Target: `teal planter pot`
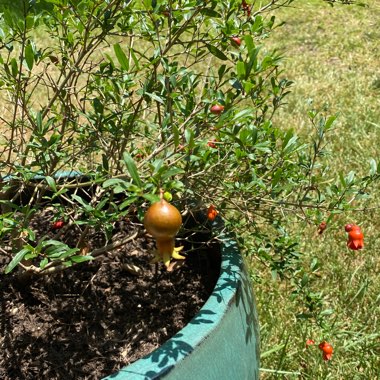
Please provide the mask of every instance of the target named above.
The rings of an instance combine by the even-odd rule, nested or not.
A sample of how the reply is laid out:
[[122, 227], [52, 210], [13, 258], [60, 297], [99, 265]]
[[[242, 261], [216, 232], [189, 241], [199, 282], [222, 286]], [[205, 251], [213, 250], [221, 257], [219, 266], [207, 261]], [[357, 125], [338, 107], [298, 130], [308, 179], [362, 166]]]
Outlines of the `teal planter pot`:
[[222, 259], [220, 276], [212, 294], [200, 311], [183, 329], [157, 349], [143, 358], [123, 368], [118, 372], [108, 376], [102, 380], [149, 380], [154, 379], [177, 380], [259, 380], [259, 337], [257, 313], [251, 282], [247, 273], [246, 266], [235, 241], [229, 236], [222, 236], [221, 253]]

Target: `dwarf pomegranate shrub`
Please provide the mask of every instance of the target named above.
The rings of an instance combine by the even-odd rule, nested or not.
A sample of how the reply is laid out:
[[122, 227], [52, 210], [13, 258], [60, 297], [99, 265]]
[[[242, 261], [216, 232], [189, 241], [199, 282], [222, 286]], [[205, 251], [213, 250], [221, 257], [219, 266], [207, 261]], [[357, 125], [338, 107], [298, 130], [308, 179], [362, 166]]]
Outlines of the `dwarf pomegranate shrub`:
[[[377, 163], [373, 161], [368, 176], [358, 179], [353, 172], [328, 180], [329, 172], [322, 158], [326, 155], [326, 135], [333, 127], [335, 116], [326, 116], [312, 109], [308, 116], [314, 132], [308, 141], [301, 140], [293, 128], [281, 129], [272, 123], [273, 116], [285, 101], [292, 83], [281, 75], [281, 54], [266, 49], [265, 41], [276, 25], [274, 9], [290, 4], [293, 0], [269, 1], [260, 5], [255, 1], [137, 0], [44, 0], [36, 1], [21, 0], [0, 6], [0, 92], [2, 107], [1, 125], [2, 129], [0, 171], [2, 181], [0, 195], [2, 211], [0, 218], [2, 255], [9, 261], [6, 273], [19, 266], [39, 275], [80, 263], [115, 247], [108, 243], [116, 223], [123, 217], [137, 217], [141, 224], [149, 204], [159, 201], [159, 188], [163, 189], [179, 210], [201, 209], [210, 225], [219, 213], [249, 251], [267, 264], [273, 272], [281, 277], [302, 272], [302, 258], [297, 245], [297, 237], [287, 231], [287, 226], [305, 220], [318, 226], [326, 217], [328, 224], [334, 214], [350, 209], [353, 201], [366, 196], [370, 184], [379, 178]], [[54, 238], [45, 235], [37, 238], [30, 221], [48, 205], [52, 216], [46, 229], [55, 232]], [[91, 234], [101, 234], [105, 243], [103, 249], [92, 251], [85, 245]], [[77, 243], [73, 247], [65, 243], [65, 233], [75, 228]]]

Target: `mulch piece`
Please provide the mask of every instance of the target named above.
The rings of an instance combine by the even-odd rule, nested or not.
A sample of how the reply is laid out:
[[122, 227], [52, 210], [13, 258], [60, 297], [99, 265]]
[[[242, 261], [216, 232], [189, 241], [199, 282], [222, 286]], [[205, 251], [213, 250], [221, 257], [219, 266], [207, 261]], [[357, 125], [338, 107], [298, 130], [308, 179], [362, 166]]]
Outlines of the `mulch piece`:
[[[189, 253], [184, 265], [173, 272], [167, 272], [162, 265], [150, 264], [154, 242], [145, 236], [140, 236], [119, 249], [108, 253], [97, 260], [72, 267], [62, 272], [27, 280], [19, 280], [16, 273], [8, 275], [0, 274], [0, 302], [1, 306], [0, 327], [0, 380], [55, 379], [101, 379], [151, 352], [184, 327], [199, 310], [211, 294], [218, 277], [220, 267], [219, 254], [214, 246], [205, 246]], [[117, 239], [130, 235], [137, 227], [125, 222], [117, 231]], [[104, 243], [94, 232], [94, 246]], [[140, 267], [140, 274], [136, 275], [129, 269]], [[41, 216], [41, 225], [47, 224]], [[34, 222], [38, 232], [38, 220]]]

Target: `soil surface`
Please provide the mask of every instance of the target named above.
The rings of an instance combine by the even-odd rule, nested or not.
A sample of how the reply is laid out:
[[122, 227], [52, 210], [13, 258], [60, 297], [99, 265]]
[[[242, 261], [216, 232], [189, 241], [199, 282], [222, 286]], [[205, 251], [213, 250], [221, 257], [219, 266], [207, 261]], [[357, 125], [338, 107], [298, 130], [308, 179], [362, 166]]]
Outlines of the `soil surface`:
[[[204, 247], [196, 250], [188, 249], [188, 256], [183, 266], [172, 272], [167, 272], [162, 265], [150, 264], [154, 242], [142, 234], [116, 251], [109, 252], [93, 262], [84, 263], [55, 274], [22, 281], [17, 280], [17, 271], [10, 275], [0, 274], [0, 302], [1, 306], [0, 327], [0, 380], [50, 379], [99, 379], [113, 373], [154, 350], [181, 329], [199, 310], [212, 292], [219, 274], [220, 263], [215, 263], [219, 255], [215, 247]], [[120, 224], [115, 232], [115, 239], [120, 239], [142, 228], [127, 222]], [[94, 232], [93, 237], [93, 247], [105, 244]], [[34, 221], [36, 230], [45, 224], [41, 221]]]

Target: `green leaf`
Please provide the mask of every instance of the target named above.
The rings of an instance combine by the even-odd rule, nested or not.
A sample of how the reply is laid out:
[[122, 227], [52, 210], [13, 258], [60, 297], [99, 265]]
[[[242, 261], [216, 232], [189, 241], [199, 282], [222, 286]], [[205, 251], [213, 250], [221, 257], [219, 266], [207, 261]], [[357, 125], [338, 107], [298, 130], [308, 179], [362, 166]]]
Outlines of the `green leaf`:
[[240, 111], [235, 115], [234, 114], [233, 121], [237, 122], [235, 121], [238, 121], [240, 119], [247, 117], [249, 117], [253, 114], [254, 110], [251, 108], [247, 108]]
[[243, 61], [238, 61], [236, 68], [237, 70], [237, 75], [239, 79], [245, 79], [246, 75], [245, 64]]
[[49, 146], [51, 146], [55, 144], [60, 140], [62, 136], [58, 133], [53, 133], [50, 137], [48, 142]]
[[94, 258], [93, 256], [87, 255], [84, 256], [80, 255], [77, 255], [70, 257], [70, 260], [75, 263], [81, 263], [87, 261], [93, 260]]
[[127, 167], [127, 169], [132, 179], [135, 183], [135, 184], [141, 188], [142, 187], [142, 183], [140, 178], [138, 172], [136, 165], [132, 157], [126, 152], [124, 152], [123, 157], [125, 163]]
[[284, 155], [288, 155], [294, 151], [297, 147], [298, 136], [292, 136], [287, 142], [286, 140], [286, 144], [283, 148], [283, 153]]
[[254, 148], [262, 152], [269, 153], [269, 154], [272, 153], [271, 148], [270, 150], [269, 143], [267, 142], [262, 142], [254, 145]]
[[30, 252], [28, 253], [24, 256], [24, 260], [29, 260], [33, 259], [39, 255], [35, 252]]
[[37, 18], [36, 18], [32, 15], [28, 15], [25, 19], [25, 25], [27, 30], [28, 30], [32, 29], [35, 25], [36, 20], [37, 22]]
[[43, 127], [42, 114], [39, 110], [36, 115], [36, 123], [37, 129], [39, 133], [43, 133], [44, 129], [43, 131]]
[[246, 67], [246, 76], [248, 79], [253, 67], [255, 72], [257, 71], [257, 57], [259, 53], [260, 49], [260, 47], [256, 48], [255, 48], [249, 51], [249, 61]]
[[136, 70], [139, 71], [140, 71], [140, 68], [139, 61], [136, 56], [133, 49], [131, 47], [130, 49], [130, 53], [134, 63], [136, 67]]
[[134, 203], [138, 200], [138, 197], [136, 196], [130, 196], [132, 197], [128, 197], [119, 207], [120, 210], [123, 210], [129, 206]]
[[63, 244], [60, 246], [55, 246], [49, 247], [46, 251], [47, 256], [52, 259], [58, 260], [62, 260], [70, 256], [79, 251], [79, 249], [77, 248], [72, 248], [70, 249], [67, 245]]
[[145, 92], [144, 91], [144, 95], [146, 95], [150, 97], [152, 99], [162, 104], [166, 104], [165, 103], [164, 99], [153, 93]]
[[330, 116], [327, 120], [325, 124], [325, 130], [326, 130], [330, 129], [334, 122], [335, 122], [336, 118], [336, 117], [337, 116], [334, 115]]
[[106, 180], [103, 184], [103, 188], [105, 189], [109, 187], [112, 187], [113, 192], [116, 194], [124, 193], [125, 191], [129, 191], [136, 190], [136, 192], [140, 190], [139, 188], [135, 189], [130, 189], [133, 187], [137, 187], [130, 183], [119, 178], [111, 178]]
[[117, 42], [115, 45], [114, 43], [114, 51], [119, 62], [122, 70], [128, 71], [129, 69], [129, 61], [127, 57], [121, 47]]
[[245, 35], [243, 38], [245, 42], [246, 47], [248, 52], [254, 49], [255, 46], [254, 43], [252, 36], [248, 35]]
[[57, 4], [57, 5], [61, 5], [65, 4], [63, 2], [63, 0], [44, 0], [48, 3]]
[[58, 191], [56, 191], [54, 195], [53, 195], [51, 199], [53, 200], [53, 199], [61, 196], [61, 195], [66, 193], [66, 191], [67, 193], [69, 189], [63, 187]]
[[320, 266], [320, 265], [317, 258], [313, 258], [312, 263], [311, 261], [310, 268], [312, 272], [313, 270], [313, 272], [318, 270]]
[[325, 309], [327, 310], [323, 310], [320, 314], [320, 316], [326, 316], [334, 314], [334, 310], [332, 309]]
[[372, 176], [376, 174], [377, 172], [377, 163], [372, 157], [370, 160], [370, 175]]
[[5, 269], [5, 274], [7, 274], [11, 272], [23, 259], [25, 255], [33, 251], [33, 249], [31, 246], [27, 246], [21, 250], [15, 255], [11, 261], [7, 266]]
[[273, 176], [271, 183], [273, 188], [276, 186], [283, 177], [283, 170], [280, 168], [276, 170]]
[[42, 241], [41, 246], [43, 248], [45, 248], [51, 246], [61, 246], [65, 245], [65, 244], [58, 240], [50, 239], [48, 240], [46, 240]]
[[144, 194], [143, 197], [144, 198], [148, 200], [149, 202], [154, 203], [158, 202], [160, 199], [160, 197], [158, 195], [154, 194]]
[[104, 188], [120, 186], [124, 187], [126, 190], [128, 186], [128, 184], [125, 180], [118, 178], [112, 178], [105, 181], [104, 182], [102, 186]]
[[12, 75], [15, 79], [16, 78], [18, 73], [18, 66], [17, 62], [15, 58], [12, 58], [11, 62], [10, 60]]
[[186, 129], [185, 132], [185, 140], [187, 144], [189, 149], [192, 149], [194, 146], [194, 131], [191, 129]]
[[228, 58], [221, 50], [220, 50], [214, 46], [209, 44], [206, 44], [206, 46], [210, 53], [214, 55], [216, 57], [224, 61], [229, 59]]
[[105, 171], [109, 171], [109, 163], [108, 158], [106, 154], [102, 154], [102, 164]]
[[56, 183], [55, 182], [54, 178], [51, 177], [51, 176], [47, 176], [45, 177], [46, 181], [51, 189], [55, 192], [57, 191]]
[[219, 80], [221, 80], [226, 71], [226, 65], [224, 64], [220, 66], [218, 70], [218, 76]]
[[174, 125], [172, 125], [173, 140], [174, 142], [175, 147], [179, 147], [178, 146], [180, 142], [180, 135], [178, 127]]
[[170, 177], [174, 176], [178, 174], [181, 174], [185, 172], [183, 169], [177, 168], [173, 168], [168, 170], [162, 174], [161, 179], [164, 180]]
[[346, 187], [346, 182], [343, 172], [339, 172], [339, 178], [340, 182], [343, 187]]
[[40, 263], [40, 268], [42, 269], [48, 264], [49, 260], [46, 258], [44, 258]]
[[155, 159], [151, 164], [154, 170], [153, 171], [154, 174], [158, 173], [162, 170], [164, 162], [164, 160], [162, 159]]
[[254, 24], [252, 25], [251, 30], [252, 33], [257, 32], [263, 27], [263, 17], [261, 15], [257, 15], [255, 18]]
[[251, 125], [250, 131], [251, 129], [251, 142], [252, 144], [256, 144], [257, 139], [258, 135], [258, 131], [256, 127], [252, 126]]
[[346, 177], [345, 179], [347, 186], [349, 186], [353, 184], [355, 176], [355, 172], [354, 171], [350, 171]]
[[25, 50], [25, 61], [30, 71], [31, 70], [33, 69], [34, 59], [34, 53], [32, 45], [30, 43], [26, 45]]
[[97, 114], [103, 114], [104, 110], [104, 106], [101, 101], [97, 98], [93, 99], [93, 107], [94, 109]]
[[209, 8], [202, 8], [200, 11], [201, 14], [205, 16], [207, 16], [213, 18], [221, 18], [221, 14], [214, 10]]
[[87, 212], [90, 212], [94, 210], [94, 208], [87, 203], [79, 196], [75, 194], [73, 194], [71, 195], [72, 199], [76, 200], [80, 205], [82, 205]]

